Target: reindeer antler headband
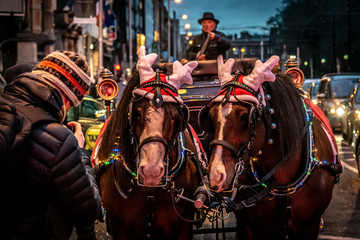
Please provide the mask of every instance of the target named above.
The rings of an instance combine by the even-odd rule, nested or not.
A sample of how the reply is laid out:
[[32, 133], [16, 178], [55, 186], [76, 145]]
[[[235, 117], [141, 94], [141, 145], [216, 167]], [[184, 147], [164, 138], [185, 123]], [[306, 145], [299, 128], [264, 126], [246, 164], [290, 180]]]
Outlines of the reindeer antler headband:
[[[161, 90], [162, 100], [165, 102], [177, 102], [183, 103], [182, 99], [178, 96], [177, 91], [181, 85], [186, 84], [191, 85], [193, 82], [191, 74], [198, 64], [196, 61], [192, 61], [183, 66], [180, 62], [176, 61], [173, 64], [173, 74], [170, 76], [166, 76], [162, 73], [160, 76], [161, 81], [170, 84], [177, 92]], [[144, 46], [139, 47], [138, 60], [136, 67], [139, 72], [140, 76], [140, 87], [134, 90], [133, 89], [133, 94], [137, 94], [148, 98], [152, 100], [154, 97], [154, 92], [153, 87], [148, 87], [146, 83], [153, 82], [155, 78], [156, 73], [153, 71], [152, 66], [157, 58], [157, 54], [153, 53], [146, 55], [146, 50]]]
[[[256, 92], [259, 91], [262, 96], [262, 104], [265, 105], [265, 101], [264, 94], [261, 84], [266, 81], [275, 82], [275, 75], [271, 71], [276, 64], [279, 60], [279, 56], [273, 56], [264, 63], [263, 64], [260, 60], [256, 60], [254, 68], [250, 74], [246, 76], [240, 76], [238, 80], [239, 82], [244, 84], [249, 87]], [[224, 64], [222, 55], [219, 55], [217, 60], [218, 64], [218, 76], [223, 87], [226, 83], [235, 80], [231, 73], [232, 68], [235, 62], [233, 58], [228, 59]], [[242, 100], [250, 101], [255, 103], [258, 105], [260, 104], [258, 98], [249, 91], [239, 88], [235, 88], [231, 94], [229, 101], [232, 102], [237, 102], [237, 99]], [[221, 102], [225, 96], [226, 92], [222, 90], [218, 96], [213, 100], [216, 102]]]

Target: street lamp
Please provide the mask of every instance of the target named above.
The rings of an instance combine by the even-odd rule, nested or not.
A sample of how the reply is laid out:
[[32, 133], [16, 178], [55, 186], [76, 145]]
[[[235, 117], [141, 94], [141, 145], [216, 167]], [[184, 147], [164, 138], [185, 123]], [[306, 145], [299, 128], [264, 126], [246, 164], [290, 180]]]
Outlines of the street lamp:
[[[168, 0], [168, 62], [170, 62], [170, 57], [171, 41], [171, 27], [170, 12], [170, 0]], [[179, 3], [183, 0], [174, 0], [175, 3]]]
[[246, 50], [244, 49], [246, 48], [241, 48], [241, 58], [244, 58], [244, 54]]

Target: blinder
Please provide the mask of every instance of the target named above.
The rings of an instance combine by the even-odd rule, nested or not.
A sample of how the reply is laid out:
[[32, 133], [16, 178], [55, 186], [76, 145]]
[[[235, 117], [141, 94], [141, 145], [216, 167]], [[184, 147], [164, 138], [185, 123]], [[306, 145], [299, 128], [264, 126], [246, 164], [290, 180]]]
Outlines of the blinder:
[[179, 109], [179, 113], [181, 110], [182, 114], [182, 118], [180, 114], [180, 117], [179, 132], [183, 132], [187, 128], [190, 116], [188, 107], [186, 105], [182, 104], [180, 104], [180, 107], [176, 107]]
[[211, 107], [208, 106], [208, 104], [204, 105], [199, 112], [198, 117], [198, 124], [201, 130], [206, 130], [210, 129], [207, 127], [211, 124], [212, 124], [209, 118], [209, 112]]

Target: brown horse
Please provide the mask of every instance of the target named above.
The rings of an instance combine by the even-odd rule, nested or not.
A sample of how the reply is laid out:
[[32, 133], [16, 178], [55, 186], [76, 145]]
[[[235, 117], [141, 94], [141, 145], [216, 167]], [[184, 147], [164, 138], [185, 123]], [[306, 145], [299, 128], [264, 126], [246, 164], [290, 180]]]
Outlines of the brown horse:
[[[192, 202], [184, 200], [185, 198], [192, 199], [199, 182], [197, 155], [197, 150], [194, 144], [192, 135], [187, 131], [188, 111], [186, 107], [179, 102], [164, 102], [158, 107], [148, 98], [134, 93], [133, 89], [138, 89], [140, 84], [139, 72], [134, 71], [124, 91], [122, 99], [110, 119], [99, 143], [99, 147], [94, 150], [99, 163], [97, 166], [100, 192], [102, 197], [103, 206], [106, 212], [108, 231], [114, 239], [192, 239], [192, 228], [196, 210]], [[174, 91], [168, 84], [163, 82], [161, 86], [161, 91]], [[149, 85], [156, 88], [160, 84]], [[157, 74], [156, 81], [159, 80]]]
[[[306, 108], [299, 91], [287, 76], [278, 74], [275, 82], [260, 82], [261, 86], [257, 87], [249, 81], [238, 80], [238, 74], [230, 81], [222, 82], [222, 89], [216, 99], [221, 97], [220, 101], [213, 101], [212, 106], [206, 106], [200, 113], [199, 118], [200, 126], [213, 135], [211, 157], [208, 168], [210, 183], [210, 187], [218, 201], [226, 204], [229, 209], [234, 211], [237, 218], [238, 239], [317, 239], [321, 217], [330, 202], [334, 185], [334, 174], [325, 169], [330, 168], [339, 170], [339, 166], [333, 163], [335, 158], [330, 141], [319, 120], [312, 116], [311, 110]], [[274, 66], [266, 66], [269, 70]], [[249, 68], [247, 74], [253, 70]]]

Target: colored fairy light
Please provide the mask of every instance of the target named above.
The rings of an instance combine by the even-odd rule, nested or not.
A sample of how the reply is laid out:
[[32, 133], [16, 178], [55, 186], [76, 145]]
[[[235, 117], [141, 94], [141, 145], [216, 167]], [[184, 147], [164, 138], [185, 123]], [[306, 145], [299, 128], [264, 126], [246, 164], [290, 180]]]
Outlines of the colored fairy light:
[[264, 183], [260, 184], [264, 187], [266, 187], [268, 186]]

